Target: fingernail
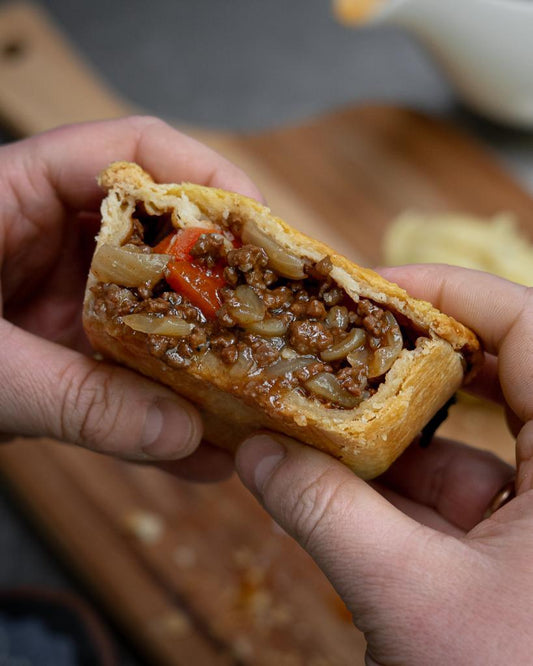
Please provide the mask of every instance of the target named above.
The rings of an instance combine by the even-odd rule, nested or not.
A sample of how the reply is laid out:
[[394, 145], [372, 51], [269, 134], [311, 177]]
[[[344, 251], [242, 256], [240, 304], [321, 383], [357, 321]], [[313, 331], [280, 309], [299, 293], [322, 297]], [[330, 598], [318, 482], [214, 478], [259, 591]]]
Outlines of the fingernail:
[[280, 442], [267, 435], [259, 434], [247, 440], [241, 447], [239, 455], [243, 465], [247, 483], [251, 490], [261, 495], [267, 481], [276, 467], [286, 455], [286, 449]]
[[151, 405], [147, 412], [141, 438], [141, 447], [143, 452], [149, 456], [158, 459], [173, 459], [180, 458], [192, 453], [199, 438], [198, 427], [192, 416], [176, 401], [164, 398], [160, 398]]

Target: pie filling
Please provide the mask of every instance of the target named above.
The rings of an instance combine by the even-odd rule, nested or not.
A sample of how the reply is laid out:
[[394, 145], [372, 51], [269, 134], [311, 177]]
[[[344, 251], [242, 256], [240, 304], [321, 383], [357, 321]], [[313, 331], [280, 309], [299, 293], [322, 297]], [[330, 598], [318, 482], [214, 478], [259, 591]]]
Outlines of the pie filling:
[[292, 255], [266, 235], [251, 221], [230, 220], [223, 228], [207, 221], [198, 222], [198, 226], [174, 230], [167, 216], [149, 216], [137, 205], [131, 233], [121, 247], [102, 245], [95, 255], [92, 270], [98, 282], [93, 288], [95, 312], [116, 326], [113, 334], [142, 340], [150, 353], [174, 368], [198, 367], [219, 378], [222, 385], [244, 397], [274, 400], [290, 390], [317, 400], [324, 406], [339, 409], [352, 409], [375, 392], [403, 348], [413, 348], [420, 333], [403, 323], [388, 310], [366, 298], [352, 299], [331, 277], [332, 264], [328, 256], [317, 262]]

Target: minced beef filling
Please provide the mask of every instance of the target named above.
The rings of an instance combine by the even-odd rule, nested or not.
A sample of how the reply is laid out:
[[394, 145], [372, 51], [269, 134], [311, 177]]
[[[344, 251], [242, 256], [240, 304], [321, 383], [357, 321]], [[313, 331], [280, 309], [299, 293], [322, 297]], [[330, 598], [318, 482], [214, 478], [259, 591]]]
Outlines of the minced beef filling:
[[[269, 267], [269, 259], [264, 249], [247, 244], [234, 248], [221, 233], [204, 233], [189, 251], [194, 263], [209, 268], [220, 267], [225, 283], [218, 291], [221, 304], [214, 317], [209, 318], [186, 298], [172, 289], [164, 278], [153, 287], [146, 285], [130, 289], [110, 283], [98, 283], [93, 289], [96, 299], [95, 308], [119, 324], [122, 316], [139, 313], [176, 316], [194, 324], [190, 333], [182, 337], [137, 333], [123, 325], [125, 335], [144, 335], [150, 353], [174, 367], [185, 367], [197, 361], [207, 352], [216, 354], [225, 366], [239, 391], [253, 397], [264, 395], [275, 397], [286, 389], [295, 389], [334, 408], [352, 408], [376, 391], [386, 371], [407, 341], [394, 317], [372, 301], [362, 298], [356, 303], [330, 277], [332, 266], [328, 256], [319, 262], [305, 264], [306, 279], [295, 280], [282, 277]], [[143, 243], [143, 225], [137, 223], [128, 242], [142, 252], [152, 252], [151, 248]]]

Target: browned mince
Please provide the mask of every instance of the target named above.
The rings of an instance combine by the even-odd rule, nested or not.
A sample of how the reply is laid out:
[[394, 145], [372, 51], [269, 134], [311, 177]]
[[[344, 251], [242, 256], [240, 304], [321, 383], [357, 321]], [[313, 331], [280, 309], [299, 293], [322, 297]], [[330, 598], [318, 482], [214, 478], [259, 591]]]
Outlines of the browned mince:
[[[154, 287], [125, 288], [109, 283], [99, 283], [93, 289], [96, 298], [95, 309], [120, 324], [120, 316], [135, 313], [153, 313], [159, 315], [175, 315], [195, 324], [190, 334], [183, 338], [135, 333], [122, 323], [120, 335], [144, 335], [150, 353], [174, 367], [186, 367], [208, 349], [216, 353], [229, 370], [244, 356], [253, 367], [242, 375], [236, 374], [235, 387], [249, 397], [260, 396], [275, 397], [287, 389], [296, 389], [308, 396], [305, 383], [319, 373], [332, 373], [344, 390], [355, 399], [354, 404], [374, 393], [384, 377], [368, 378], [368, 364], [363, 362], [350, 364], [346, 358], [325, 362], [319, 355], [343, 340], [354, 327], [365, 330], [364, 348], [370, 354], [386, 344], [391, 328], [384, 309], [367, 298], [354, 302], [329, 276], [332, 266], [328, 257], [315, 264], [309, 263], [306, 267], [307, 279], [293, 280], [281, 277], [268, 267], [268, 258], [263, 248], [247, 245], [228, 251], [222, 235], [203, 234], [190, 252], [195, 261], [209, 267], [222, 260], [226, 265], [223, 273], [227, 283], [220, 291], [222, 305], [215, 320], [207, 320], [200, 310], [162, 280]], [[235, 319], [234, 310], [240, 304], [234, 290], [241, 285], [248, 285], [259, 298], [266, 311], [265, 319], [276, 319], [284, 322], [285, 334], [270, 338], [249, 331]], [[293, 354], [309, 357], [308, 364], [280, 376], [272, 376], [263, 371]], [[128, 242], [150, 251], [143, 239], [143, 224], [136, 223]], [[412, 346], [412, 333], [402, 327], [404, 345]], [[318, 398], [327, 406], [344, 407], [325, 398]]]

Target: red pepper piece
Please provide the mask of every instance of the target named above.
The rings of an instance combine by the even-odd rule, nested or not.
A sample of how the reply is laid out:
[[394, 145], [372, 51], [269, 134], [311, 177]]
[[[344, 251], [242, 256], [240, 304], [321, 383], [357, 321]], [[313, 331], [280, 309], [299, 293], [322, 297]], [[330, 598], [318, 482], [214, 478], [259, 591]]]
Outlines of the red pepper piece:
[[167, 268], [166, 280], [173, 289], [184, 296], [194, 305], [199, 308], [207, 318], [215, 318], [217, 310], [221, 307], [221, 300], [217, 291], [226, 284], [222, 272], [222, 268], [216, 267], [211, 270], [185, 260], [175, 260], [170, 262]]
[[[223, 274], [223, 265], [217, 265], [209, 269], [200, 264], [196, 263], [190, 252], [202, 234], [211, 233], [221, 233], [216, 230], [197, 227], [188, 227], [168, 235], [153, 248], [153, 252], [171, 255], [175, 259], [168, 264], [166, 279], [171, 288], [183, 295], [194, 305], [200, 309], [207, 318], [214, 318], [221, 305], [218, 290], [226, 284]], [[236, 238], [233, 242], [234, 247], [240, 247], [240, 242]]]
[[215, 230], [196, 227], [189, 227], [176, 232], [172, 233], [167, 236], [152, 249], [156, 253], [169, 254], [173, 256], [178, 260], [183, 260], [192, 261], [193, 259], [189, 253], [202, 234], [211, 233], [217, 233]]

